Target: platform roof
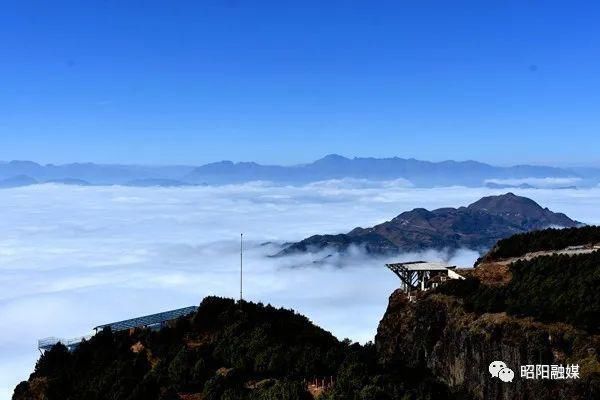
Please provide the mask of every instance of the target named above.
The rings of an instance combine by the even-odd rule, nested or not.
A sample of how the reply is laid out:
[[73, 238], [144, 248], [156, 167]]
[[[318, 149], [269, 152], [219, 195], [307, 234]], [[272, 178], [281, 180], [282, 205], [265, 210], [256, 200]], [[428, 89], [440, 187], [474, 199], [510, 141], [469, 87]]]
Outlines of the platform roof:
[[47, 338], [38, 340], [38, 349], [46, 351], [52, 349], [55, 345], [60, 343], [70, 349], [76, 347], [84, 340], [88, 340], [93, 336], [85, 336], [76, 338], [68, 339], [52, 337]]
[[456, 266], [451, 266], [447, 264], [438, 262], [414, 261], [413, 262], [397, 263], [392, 263], [386, 264], [387, 267], [394, 268], [400, 268], [404, 269], [408, 271], [444, 271], [448, 269], [452, 269]]
[[198, 306], [191, 306], [184, 308], [148, 315], [126, 320], [111, 323], [97, 326], [93, 329], [98, 331], [108, 327], [113, 331], [120, 331], [140, 327], [150, 326], [173, 320], [196, 312]]

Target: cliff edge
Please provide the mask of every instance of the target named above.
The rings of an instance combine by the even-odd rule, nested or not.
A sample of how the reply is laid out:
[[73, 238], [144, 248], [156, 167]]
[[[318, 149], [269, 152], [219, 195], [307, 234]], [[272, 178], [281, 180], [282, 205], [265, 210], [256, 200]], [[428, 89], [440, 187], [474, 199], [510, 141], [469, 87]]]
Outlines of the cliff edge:
[[[375, 342], [378, 358], [384, 368], [399, 365], [426, 369], [459, 397], [491, 400], [560, 399], [600, 399], [600, 297], [597, 293], [597, 286], [600, 281], [600, 252], [570, 255], [560, 254], [548, 255], [506, 263], [496, 262], [492, 256], [471, 271], [463, 271], [467, 280], [448, 282], [434, 291], [424, 293], [417, 301], [410, 302], [399, 289], [390, 296], [388, 308], [379, 326]], [[578, 366], [579, 377], [572, 379], [544, 379], [540, 376], [531, 380], [521, 376], [521, 367], [529, 365]], [[511, 383], [491, 377], [488, 367], [494, 361], [503, 361], [516, 375]]]

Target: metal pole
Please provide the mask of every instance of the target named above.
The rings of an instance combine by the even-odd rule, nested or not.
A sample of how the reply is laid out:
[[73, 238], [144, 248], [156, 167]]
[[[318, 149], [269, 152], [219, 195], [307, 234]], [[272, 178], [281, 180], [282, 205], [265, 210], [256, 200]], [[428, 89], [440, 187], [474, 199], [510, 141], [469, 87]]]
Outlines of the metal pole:
[[240, 303], [242, 302], [243, 298], [243, 233], [241, 233], [240, 236]]

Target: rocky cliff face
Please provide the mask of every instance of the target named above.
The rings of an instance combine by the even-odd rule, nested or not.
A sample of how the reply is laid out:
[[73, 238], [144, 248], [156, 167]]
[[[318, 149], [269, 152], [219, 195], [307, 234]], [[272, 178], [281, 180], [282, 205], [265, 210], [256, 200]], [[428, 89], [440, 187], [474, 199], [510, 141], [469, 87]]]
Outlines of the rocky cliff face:
[[[404, 294], [398, 290], [391, 295], [388, 308], [379, 326], [376, 338], [376, 346], [379, 358], [384, 366], [403, 364], [417, 368], [426, 368], [454, 392], [468, 398], [492, 400], [559, 399], [600, 399], [599, 357], [600, 347], [600, 336], [594, 336], [565, 324], [559, 323], [546, 324], [534, 321], [530, 318], [519, 318], [502, 313], [488, 313], [478, 314], [466, 311], [461, 300], [456, 297], [433, 293], [429, 293], [415, 302], [408, 302]], [[531, 364], [579, 364], [581, 377], [577, 380], [527, 380], [520, 377], [520, 366]], [[497, 360], [505, 362], [515, 373], [514, 381], [506, 383], [491, 377], [488, 368], [490, 363]]]

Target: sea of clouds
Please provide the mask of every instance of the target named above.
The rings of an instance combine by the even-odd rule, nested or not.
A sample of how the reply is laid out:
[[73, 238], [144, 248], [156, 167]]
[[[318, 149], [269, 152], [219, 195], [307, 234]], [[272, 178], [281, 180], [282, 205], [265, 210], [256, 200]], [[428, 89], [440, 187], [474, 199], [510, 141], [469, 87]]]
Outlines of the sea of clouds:
[[[72, 337], [89, 334], [92, 326], [145, 314], [197, 304], [207, 295], [239, 297], [239, 233], [245, 233], [245, 295], [247, 299], [295, 309], [340, 338], [348, 337], [358, 341], [372, 340], [390, 294], [398, 285], [396, 277], [384, 267], [385, 259], [368, 257], [357, 248], [352, 257], [333, 257], [323, 264], [313, 264], [313, 257], [307, 255], [279, 258], [267, 257], [279, 250], [278, 243], [298, 240], [314, 234], [345, 232], [357, 226], [368, 226], [388, 220], [401, 212], [417, 207], [431, 208], [467, 205], [485, 195], [500, 194], [501, 190], [456, 187], [427, 189], [412, 188], [403, 181], [381, 182], [342, 180], [316, 183], [303, 186], [277, 186], [261, 183], [212, 187], [160, 188], [104, 187], [82, 187], [47, 184], [0, 191], [0, 399], [9, 399], [16, 384], [29, 376], [39, 355], [36, 348], [37, 339], [49, 336]], [[515, 191], [585, 223], [600, 223], [600, 188], [579, 190], [528, 189]], [[463, 267], [471, 265], [479, 254], [462, 249], [450, 261]], [[445, 259], [447, 254], [428, 251], [420, 254], [405, 254], [394, 259]]]

